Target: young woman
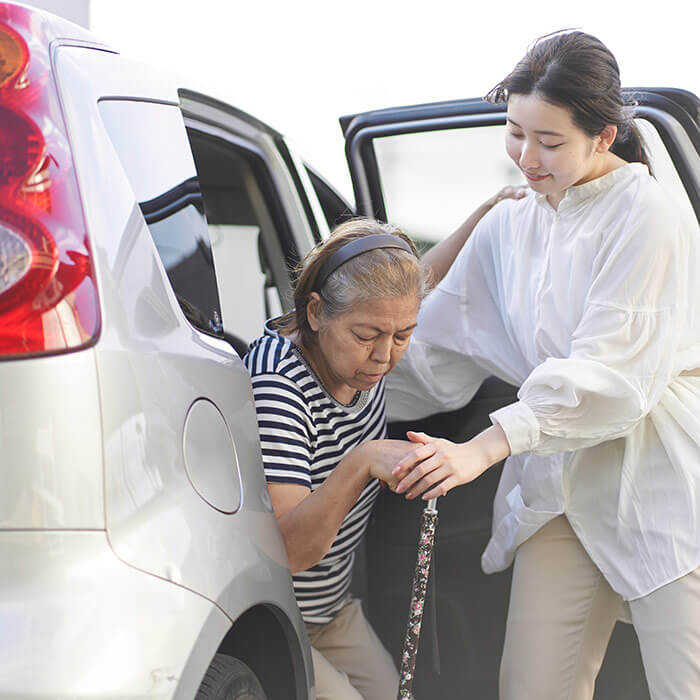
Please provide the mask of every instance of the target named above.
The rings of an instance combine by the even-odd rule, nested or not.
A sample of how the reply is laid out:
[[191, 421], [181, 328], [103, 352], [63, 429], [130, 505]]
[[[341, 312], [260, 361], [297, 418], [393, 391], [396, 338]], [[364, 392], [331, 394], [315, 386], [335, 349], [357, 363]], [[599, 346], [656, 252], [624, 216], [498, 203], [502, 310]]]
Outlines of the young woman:
[[621, 95], [617, 62], [596, 37], [571, 31], [539, 39], [509, 75], [489, 93], [489, 100], [507, 103], [506, 151], [523, 173], [531, 191], [523, 200], [503, 202], [483, 217], [474, 216], [452, 235], [453, 246], [465, 245], [447, 276], [425, 303], [410, 349], [390, 381], [401, 419], [464, 405], [488, 373], [520, 386], [519, 401], [492, 414], [493, 426], [463, 445], [412, 433], [410, 439], [426, 443], [398, 464], [399, 492], [428, 499], [474, 479], [495, 463], [508, 456], [495, 501], [492, 536], [481, 561], [485, 572], [501, 571], [515, 561], [499, 691], [503, 699], [590, 699], [612, 629], [624, 603], [637, 632], [652, 698], [665, 700], [697, 697], [700, 692], [700, 316], [698, 233], [696, 222], [687, 221], [649, 171], [645, 150]]

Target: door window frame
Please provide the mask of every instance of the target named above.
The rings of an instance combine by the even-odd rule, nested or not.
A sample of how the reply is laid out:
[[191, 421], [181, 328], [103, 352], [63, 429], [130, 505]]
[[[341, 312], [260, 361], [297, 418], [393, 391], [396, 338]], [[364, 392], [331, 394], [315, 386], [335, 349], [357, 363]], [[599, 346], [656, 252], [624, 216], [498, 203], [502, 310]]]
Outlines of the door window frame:
[[[386, 109], [342, 118], [341, 123], [346, 137], [346, 152], [359, 213], [386, 221], [387, 215], [373, 140], [377, 138], [429, 131], [439, 131], [484, 126], [505, 125], [505, 104], [491, 104], [479, 98], [459, 101]], [[686, 103], [692, 95], [679, 91], [684, 100], [673, 100], [673, 90], [667, 95], [650, 88], [624, 89], [625, 96], [636, 101], [634, 116], [648, 120], [657, 130], [672, 160], [698, 220], [700, 220], [700, 125], [686, 109]]]
[[204, 137], [219, 141], [247, 161], [254, 173], [258, 185], [261, 191], [265, 205], [270, 215], [282, 255], [280, 259], [271, 251], [267, 251], [266, 260], [275, 285], [278, 289], [281, 303], [284, 311], [289, 310], [292, 291], [291, 281], [289, 270], [294, 269], [299, 262], [300, 254], [291, 226], [276, 188], [275, 182], [264, 151], [259, 145], [232, 132], [217, 124], [212, 124], [199, 118], [185, 114], [185, 126], [188, 132], [193, 131]]

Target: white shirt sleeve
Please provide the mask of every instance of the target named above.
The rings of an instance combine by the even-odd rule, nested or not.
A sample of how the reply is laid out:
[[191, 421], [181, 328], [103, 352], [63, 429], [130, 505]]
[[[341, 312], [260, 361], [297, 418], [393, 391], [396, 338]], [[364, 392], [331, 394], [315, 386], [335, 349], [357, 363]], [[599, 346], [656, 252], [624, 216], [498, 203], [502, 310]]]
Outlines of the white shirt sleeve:
[[426, 311], [419, 317], [419, 328], [411, 339], [409, 347], [399, 363], [387, 378], [387, 414], [389, 420], [410, 420], [422, 418], [437, 413], [456, 409], [467, 404], [489, 373], [479, 366], [467, 355], [453, 348], [450, 335], [444, 335], [444, 327], [434, 328], [436, 320], [447, 318], [459, 318], [461, 303], [459, 298], [436, 289], [425, 302]]
[[504, 324], [499, 305], [500, 294], [493, 266], [497, 256], [492, 248], [500, 244], [499, 236], [505, 206], [497, 205], [480, 221], [443, 280], [424, 302], [418, 317], [418, 324], [406, 353], [387, 379], [388, 399], [388, 416], [390, 420], [409, 420], [462, 407], [470, 401], [485, 378], [493, 373], [514, 384], [520, 383], [517, 373], [509, 373], [508, 367], [521, 364], [513, 359], [521, 356]]
[[492, 421], [501, 425], [509, 442], [512, 454], [528, 451], [543, 455], [579, 449], [623, 436], [651, 411], [672, 379], [674, 350], [679, 336], [678, 319], [682, 317], [687, 294], [687, 241], [683, 240], [678, 222], [670, 208], [653, 199], [641, 210], [629, 212], [626, 220], [604, 240], [595, 261], [591, 285], [584, 311], [574, 333], [568, 357], [547, 359], [530, 373], [518, 393], [519, 402], [492, 413]]

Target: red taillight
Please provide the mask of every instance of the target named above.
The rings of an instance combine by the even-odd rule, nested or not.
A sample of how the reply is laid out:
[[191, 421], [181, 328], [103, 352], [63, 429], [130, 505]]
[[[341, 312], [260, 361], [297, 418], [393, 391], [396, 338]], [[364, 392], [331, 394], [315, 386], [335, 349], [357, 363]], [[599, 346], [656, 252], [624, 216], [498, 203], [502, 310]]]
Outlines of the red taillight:
[[81, 347], [96, 337], [99, 327], [98, 298], [91, 256], [67, 134], [51, 69], [48, 36], [40, 15], [26, 8], [0, 3], [0, 357], [53, 352]]

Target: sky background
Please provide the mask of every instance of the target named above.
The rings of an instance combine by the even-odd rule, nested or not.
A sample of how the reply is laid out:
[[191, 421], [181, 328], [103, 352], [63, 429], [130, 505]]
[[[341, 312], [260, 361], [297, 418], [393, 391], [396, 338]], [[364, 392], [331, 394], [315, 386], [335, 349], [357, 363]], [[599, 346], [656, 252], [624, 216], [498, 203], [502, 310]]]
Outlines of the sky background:
[[[447, 2], [440, 0], [422, 3], [358, 0], [352, 2], [259, 0], [255, 2], [200, 0], [188, 3], [165, 0], [89, 0], [89, 24], [92, 31], [123, 54], [162, 67], [178, 76], [182, 85], [208, 93], [257, 116], [289, 136], [303, 156], [350, 199], [352, 194], [338, 121], [340, 115], [384, 107], [483, 95], [511, 69], [535, 37], [563, 28], [576, 27], [599, 36], [617, 56], [624, 86], [678, 86], [700, 94], [697, 52], [697, 0], [671, 0], [661, 3], [613, 3], [609, 0], [518, 2]], [[84, 4], [85, 0], [53, 0], [67, 6]]]

